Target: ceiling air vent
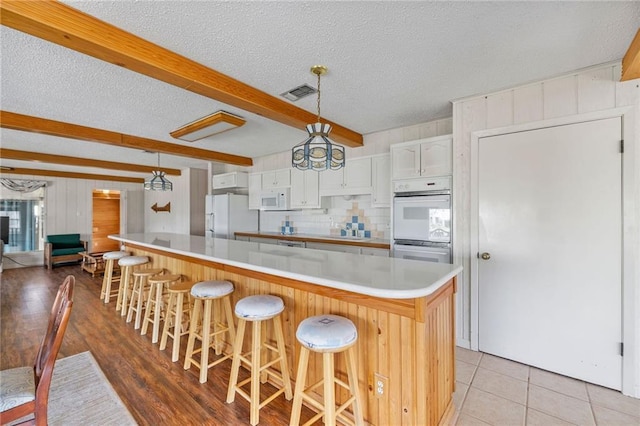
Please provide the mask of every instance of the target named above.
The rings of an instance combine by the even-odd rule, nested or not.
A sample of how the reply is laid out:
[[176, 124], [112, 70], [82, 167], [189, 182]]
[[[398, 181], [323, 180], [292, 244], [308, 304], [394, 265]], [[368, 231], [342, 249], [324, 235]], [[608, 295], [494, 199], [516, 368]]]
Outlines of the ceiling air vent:
[[314, 94], [318, 91], [306, 84], [304, 84], [281, 94], [284, 97], [289, 100], [294, 102], [300, 99], [309, 95]]

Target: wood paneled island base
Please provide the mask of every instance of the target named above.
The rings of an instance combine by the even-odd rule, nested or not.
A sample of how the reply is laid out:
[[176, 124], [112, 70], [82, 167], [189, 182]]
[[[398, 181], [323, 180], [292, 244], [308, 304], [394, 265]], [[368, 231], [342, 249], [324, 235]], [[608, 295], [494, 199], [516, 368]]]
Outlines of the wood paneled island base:
[[[282, 316], [290, 376], [295, 378], [300, 346], [295, 337], [296, 328], [303, 319], [313, 315], [334, 314], [345, 316], [355, 323], [359, 336], [356, 347], [358, 375], [365, 421], [373, 425], [428, 425], [447, 424], [454, 413], [452, 398], [455, 384], [455, 366], [454, 355], [455, 339], [454, 314], [456, 283], [455, 275], [431, 295], [412, 299], [388, 299], [365, 295], [206, 260], [200, 258], [137, 245], [127, 242], [125, 247], [135, 255], [149, 256], [153, 268], [165, 268], [173, 273], [183, 274], [188, 280], [228, 280], [234, 283], [233, 304], [243, 297], [255, 294], [272, 294], [283, 298], [286, 308]], [[321, 357], [311, 357], [309, 365], [307, 383], [314, 383], [322, 379]], [[341, 379], [346, 380], [346, 368], [340, 356], [335, 368]], [[344, 392], [338, 391], [335, 398], [342, 402], [349, 396]], [[378, 381], [382, 382], [382, 395], [378, 391]], [[228, 341], [224, 352], [232, 351]]]

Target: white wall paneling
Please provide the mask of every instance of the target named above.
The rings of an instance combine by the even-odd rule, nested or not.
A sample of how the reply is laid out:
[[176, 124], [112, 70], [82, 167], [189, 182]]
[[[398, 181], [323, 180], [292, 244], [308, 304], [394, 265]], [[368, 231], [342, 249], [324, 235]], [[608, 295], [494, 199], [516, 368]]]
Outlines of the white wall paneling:
[[472, 223], [471, 201], [477, 196], [476, 190], [477, 177], [471, 162], [477, 155], [471, 139], [477, 138], [480, 131], [490, 131], [494, 133], [506, 133], [515, 129], [531, 129], [613, 114], [625, 114], [624, 124], [625, 152], [623, 156], [624, 212], [623, 289], [624, 293], [623, 314], [625, 353], [623, 364], [623, 393], [640, 398], [640, 252], [640, 148], [640, 127], [637, 112], [640, 108], [640, 85], [638, 80], [621, 83], [617, 81], [620, 74], [620, 63], [609, 63], [574, 72], [566, 75], [490, 94], [454, 101], [453, 109], [454, 159], [453, 201], [454, 215], [454, 262], [462, 265], [465, 269], [459, 282], [457, 306], [457, 344], [469, 347], [477, 338], [477, 329], [472, 321], [470, 309], [472, 286], [469, 272], [477, 261], [471, 239]]
[[45, 205], [44, 218], [45, 227], [44, 232], [45, 236], [49, 234], [80, 233], [82, 238], [90, 242], [92, 231], [92, 216], [93, 212], [92, 195], [93, 190], [100, 190], [104, 189], [122, 191], [141, 189], [141, 185], [137, 184], [108, 181], [35, 176], [27, 175], [17, 175], [7, 174], [7, 178], [18, 179], [24, 179], [43, 180], [47, 182], [44, 200]]
[[[180, 176], [170, 176], [169, 178], [173, 184], [173, 191], [145, 191], [144, 213], [145, 223], [145, 232], [168, 232], [199, 235], [204, 235], [204, 199], [207, 192], [207, 171], [198, 169], [183, 169]], [[150, 209], [156, 202], [160, 208], [171, 202], [171, 212], [156, 212]]]

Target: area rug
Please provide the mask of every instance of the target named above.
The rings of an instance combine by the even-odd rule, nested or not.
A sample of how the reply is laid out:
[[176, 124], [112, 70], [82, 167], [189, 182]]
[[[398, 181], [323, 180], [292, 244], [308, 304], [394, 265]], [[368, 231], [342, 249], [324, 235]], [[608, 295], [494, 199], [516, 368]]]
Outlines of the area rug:
[[56, 360], [50, 391], [48, 410], [48, 422], [50, 426], [63, 425], [133, 425], [137, 424], [132, 416], [113, 388], [90, 352], [85, 352], [68, 357]]

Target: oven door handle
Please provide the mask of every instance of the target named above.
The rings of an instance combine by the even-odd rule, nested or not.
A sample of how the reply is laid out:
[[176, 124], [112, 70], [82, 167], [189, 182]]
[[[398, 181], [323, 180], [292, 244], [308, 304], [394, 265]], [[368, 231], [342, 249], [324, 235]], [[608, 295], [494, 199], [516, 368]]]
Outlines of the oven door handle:
[[447, 198], [436, 198], [432, 196], [421, 196], [419, 197], [395, 197], [396, 203], [405, 204], [409, 204], [440, 203], [449, 203], [451, 199]]
[[394, 244], [394, 250], [399, 250], [415, 252], [426, 253], [448, 253], [450, 249], [446, 247], [436, 247], [416, 245]]

